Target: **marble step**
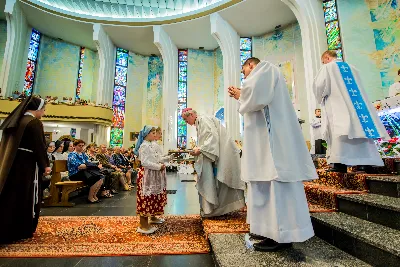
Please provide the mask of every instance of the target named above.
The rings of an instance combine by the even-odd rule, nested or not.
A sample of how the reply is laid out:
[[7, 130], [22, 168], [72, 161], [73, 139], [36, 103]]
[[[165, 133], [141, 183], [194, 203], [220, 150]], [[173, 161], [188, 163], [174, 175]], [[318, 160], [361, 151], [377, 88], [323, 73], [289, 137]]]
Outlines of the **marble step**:
[[339, 212], [342, 212], [359, 218], [365, 220], [386, 226], [395, 229], [400, 230], [400, 198], [386, 196], [374, 194], [350, 194], [348, 195], [338, 195], [338, 208]]
[[391, 267], [399, 266], [400, 260], [400, 231], [384, 226], [354, 217], [344, 213], [338, 212], [332, 213], [317, 213], [311, 214], [314, 230], [317, 236], [322, 239], [344, 251], [358, 258], [371, 265], [381, 267]]
[[375, 175], [371, 176], [367, 176], [366, 178], [366, 182], [370, 192], [376, 194], [400, 198], [400, 175], [385, 176], [385, 175], [379, 176], [381, 175]]
[[305, 242], [293, 244], [293, 248], [288, 249], [277, 252], [259, 252], [248, 249], [245, 246], [244, 234], [210, 234], [209, 238], [217, 265], [221, 267], [254, 267], [269, 266], [267, 267], [296, 266], [309, 267], [313, 266], [318, 267], [330, 267], [334, 266], [349, 267], [364, 267], [371, 266], [352, 256], [316, 237], [311, 238]]

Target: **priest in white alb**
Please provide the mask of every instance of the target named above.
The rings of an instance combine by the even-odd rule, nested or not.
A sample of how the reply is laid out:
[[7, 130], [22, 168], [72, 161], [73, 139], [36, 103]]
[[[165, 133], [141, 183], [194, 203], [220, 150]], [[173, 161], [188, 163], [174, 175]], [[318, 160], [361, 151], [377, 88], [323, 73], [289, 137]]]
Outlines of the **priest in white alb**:
[[242, 88], [228, 87], [229, 95], [239, 101], [239, 111], [244, 117], [244, 132], [242, 166], [242, 177], [248, 186], [247, 221], [250, 225], [250, 233], [265, 237], [260, 243], [254, 244], [254, 248], [259, 251], [274, 251], [285, 248], [290, 247], [292, 242], [302, 242], [312, 237], [314, 234], [305, 193], [302, 181], [314, 180], [318, 178], [316, 171], [307, 147], [283, 76], [278, 67], [268, 62], [254, 58], [250, 58], [243, 64], [242, 71], [245, 78]]
[[367, 167], [371, 166], [382, 166], [384, 165], [376, 146], [374, 143], [374, 138], [379, 138], [388, 139], [389, 137], [372, 104], [368, 99], [367, 95], [361, 82], [358, 70], [354, 67], [342, 61], [337, 59], [336, 51], [325, 51], [322, 56], [322, 63], [324, 64], [320, 70], [314, 82], [314, 92], [317, 102], [321, 104], [322, 112], [322, 123], [321, 128], [323, 136], [327, 143], [328, 148], [327, 153], [327, 160], [328, 164], [333, 164], [333, 168], [329, 171], [343, 172], [347, 172], [347, 166], [360, 166], [358, 170], [363, 170], [368, 171]]
[[191, 154], [195, 156], [195, 168], [198, 178], [196, 186], [198, 191], [202, 217], [211, 217], [223, 215], [243, 208], [245, 205], [244, 191], [245, 185], [241, 179], [240, 162], [240, 151], [233, 140], [229, 136], [225, 128], [217, 118], [208, 116], [197, 115], [196, 111], [190, 108], [185, 108], [181, 115], [187, 124], [196, 126], [198, 143]]

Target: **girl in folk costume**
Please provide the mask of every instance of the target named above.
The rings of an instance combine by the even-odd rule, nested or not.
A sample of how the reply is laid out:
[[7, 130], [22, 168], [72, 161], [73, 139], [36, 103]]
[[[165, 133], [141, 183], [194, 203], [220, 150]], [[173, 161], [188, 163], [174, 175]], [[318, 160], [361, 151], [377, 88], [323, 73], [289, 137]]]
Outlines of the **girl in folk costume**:
[[8, 243], [18, 240], [32, 237], [36, 229], [40, 213], [41, 197], [41, 181], [42, 175], [47, 175], [52, 171], [49, 167], [49, 160], [46, 153], [46, 143], [44, 135], [43, 126], [40, 120], [45, 111], [45, 104], [44, 100], [31, 95], [22, 102], [5, 120], [0, 127], [4, 131], [0, 145], [0, 212], [1, 216], [0, 225], [0, 243]]
[[151, 224], [162, 224], [165, 220], [155, 217], [158, 215], [162, 215], [164, 212], [164, 208], [167, 202], [166, 189], [166, 180], [165, 165], [160, 162], [160, 148], [155, 145], [156, 135], [156, 130], [154, 127], [146, 125], [140, 132], [134, 153], [138, 156], [141, 163], [141, 166], [138, 171], [137, 188], [137, 213], [140, 217], [140, 224], [137, 230], [139, 233], [148, 234], [154, 233], [158, 228], [150, 225]]

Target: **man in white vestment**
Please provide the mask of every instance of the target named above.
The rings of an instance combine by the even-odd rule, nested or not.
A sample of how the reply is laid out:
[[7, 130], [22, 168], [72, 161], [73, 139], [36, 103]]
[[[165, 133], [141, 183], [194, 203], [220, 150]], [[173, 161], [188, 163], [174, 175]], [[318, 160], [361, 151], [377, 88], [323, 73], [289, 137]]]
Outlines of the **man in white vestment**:
[[337, 59], [336, 51], [325, 51], [322, 56], [322, 63], [324, 64], [320, 70], [314, 82], [314, 92], [317, 102], [321, 104], [322, 112], [322, 123], [321, 128], [323, 136], [327, 143], [328, 150], [326, 155], [328, 164], [333, 164], [333, 168], [329, 171], [343, 172], [347, 172], [347, 165], [352, 166], [358, 165], [360, 170], [367, 170], [367, 166], [383, 166], [384, 164], [374, 142], [374, 138], [379, 138], [388, 139], [389, 137], [372, 104], [368, 99], [361, 81], [358, 70], [352, 66], [342, 61]]
[[313, 154], [324, 154], [326, 153], [325, 149], [322, 144], [323, 140], [322, 141], [321, 124], [321, 109], [315, 109], [315, 118], [313, 118], [310, 124], [312, 126], [313, 130], [313, 135], [315, 140], [316, 141], [311, 144], [311, 148], [310, 153]]
[[316, 171], [304, 139], [284, 78], [278, 67], [268, 62], [253, 58], [249, 58], [241, 68], [245, 78], [242, 89], [232, 87], [228, 89], [230, 95], [239, 101], [239, 111], [244, 117], [244, 132], [242, 166], [242, 178], [248, 184], [247, 221], [250, 225], [250, 233], [265, 237], [260, 243], [254, 244], [254, 248], [259, 251], [274, 251], [285, 248], [290, 247], [292, 242], [303, 242], [312, 237], [314, 234], [305, 193], [302, 181], [314, 180], [318, 178]]
[[195, 158], [195, 168], [198, 178], [196, 186], [198, 191], [202, 217], [209, 217], [218, 216], [241, 209], [245, 206], [245, 200], [244, 195], [245, 183], [241, 180], [240, 161], [240, 152], [235, 143], [229, 136], [225, 128], [217, 118], [213, 117], [197, 115], [196, 111], [189, 108], [182, 110], [182, 118], [190, 125], [195, 125], [197, 132], [197, 147], [194, 146], [192, 154]]

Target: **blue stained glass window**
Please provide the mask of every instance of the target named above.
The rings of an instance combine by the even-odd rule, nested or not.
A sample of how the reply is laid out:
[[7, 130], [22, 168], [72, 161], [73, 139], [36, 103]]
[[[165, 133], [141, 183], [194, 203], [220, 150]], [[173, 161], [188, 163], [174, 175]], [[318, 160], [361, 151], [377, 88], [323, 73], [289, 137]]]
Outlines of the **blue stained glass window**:
[[113, 105], [116, 106], [125, 106], [126, 98], [126, 88], [121, 86], [115, 86], [114, 89]]
[[35, 61], [36, 61], [38, 53], [39, 45], [39, 43], [33, 40], [30, 41], [28, 56], [28, 59]]
[[178, 132], [177, 138], [178, 142], [177, 143], [178, 148], [186, 148], [187, 140], [187, 127], [186, 122], [182, 119], [181, 114], [183, 109], [187, 108], [187, 73], [188, 61], [187, 63], [188, 57], [188, 50], [178, 50], [178, 107], [177, 114], [178, 112], [177, 123], [177, 134]]
[[127, 82], [127, 68], [125, 67], [116, 66], [115, 77], [115, 84], [119, 85], [126, 86]]
[[240, 50], [248, 50], [248, 51], [252, 50], [252, 39], [250, 38], [240, 38]]
[[179, 50], [178, 53], [178, 60], [182, 62], [186, 62], [185, 61], [187, 62], [188, 54], [188, 50]]
[[334, 6], [330, 7], [324, 7], [324, 10], [325, 22], [329, 22], [337, 19], [337, 12], [335, 4]]
[[127, 67], [128, 65], [128, 59], [129, 55], [128, 51], [120, 48], [118, 48], [117, 51], [117, 55], [116, 64], [121, 65], [119, 66]]
[[325, 1], [323, 4], [324, 9], [325, 8], [329, 8], [333, 6], [336, 6], [335, 0], [327, 0], [329, 1]]
[[246, 60], [252, 56], [252, 51], [241, 51], [240, 53], [241, 61], [241, 65], [243, 65]]
[[[241, 65], [242, 67], [244, 63], [248, 58], [252, 57], [252, 38], [245, 37], [241, 37], [243, 38], [240, 38], [240, 55]], [[242, 73], [241, 76], [241, 84], [243, 83], [244, 77]]]
[[31, 40], [36, 40], [34, 41], [40, 42], [41, 37], [41, 33], [34, 29], [32, 29], [31, 38]]
[[32, 29], [29, 46], [28, 51], [28, 58], [26, 68], [25, 79], [23, 91], [28, 97], [32, 92], [35, 78], [35, 76], [38, 56], [39, 50], [40, 45], [41, 33], [34, 29]]
[[75, 98], [78, 99], [80, 99], [81, 90], [82, 84], [82, 80], [83, 66], [85, 55], [85, 47], [81, 47], [80, 50], [80, 59], [79, 64], [78, 77], [77, 81], [76, 96]]
[[110, 139], [110, 144], [112, 147], [117, 146], [122, 146], [123, 142], [123, 138], [125, 118], [126, 89], [127, 83], [127, 74], [129, 58], [129, 51], [121, 48], [117, 48], [116, 55], [115, 80], [115, 84], [113, 92], [113, 100], [112, 104], [113, 108], [113, 112], [112, 127]]
[[187, 146], [187, 140], [186, 136], [181, 136], [179, 137], [178, 138], [178, 147], [183, 148]]

